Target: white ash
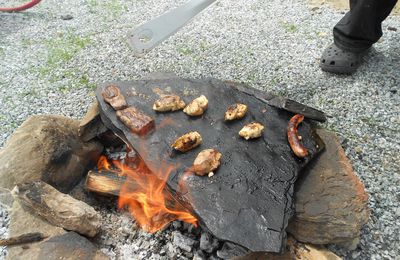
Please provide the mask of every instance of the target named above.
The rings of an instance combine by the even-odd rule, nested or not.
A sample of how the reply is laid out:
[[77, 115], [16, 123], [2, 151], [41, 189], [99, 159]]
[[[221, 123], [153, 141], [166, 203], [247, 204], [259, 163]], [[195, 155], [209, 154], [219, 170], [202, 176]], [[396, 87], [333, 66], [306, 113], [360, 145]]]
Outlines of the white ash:
[[[142, 78], [148, 72], [165, 71], [172, 72], [181, 77], [214, 77], [224, 80], [234, 80], [283, 95], [318, 108], [330, 115], [328, 123], [323, 126], [336, 132], [348, 141], [345, 145], [346, 151], [370, 195], [371, 219], [363, 230], [360, 244], [354, 252], [342, 249], [335, 251], [348, 259], [394, 259], [400, 255], [400, 225], [399, 210], [400, 178], [399, 153], [400, 123], [399, 64], [400, 34], [388, 28], [400, 28], [400, 16], [389, 17], [383, 24], [384, 36], [367, 59], [369, 63], [362, 66], [357, 73], [350, 77], [328, 75], [318, 69], [318, 60], [323, 50], [332, 40], [332, 27], [344, 15], [325, 6], [311, 10], [304, 0], [273, 0], [269, 1], [221, 0], [204, 12], [170, 39], [143, 58], [134, 57], [126, 42], [127, 33], [140, 24], [184, 2], [171, 0], [124, 1], [76, 0], [66, 1], [46, 0], [27, 12], [0, 15], [0, 147], [30, 114], [60, 114], [76, 118], [82, 117], [94, 98], [92, 88], [94, 84], [111, 80], [129, 80]], [[13, 5], [20, 2], [16, 0], [0, 0], [0, 6]], [[71, 14], [73, 19], [64, 20], [59, 17]], [[0, 220], [3, 226], [8, 220], [3, 216]]]
[[[129, 213], [117, 211], [111, 208], [97, 207], [103, 217], [103, 225], [101, 233], [94, 241], [101, 249], [101, 251], [105, 253], [112, 259], [144, 259], [194, 259], [195, 255], [199, 259], [208, 259], [211, 257], [215, 259], [220, 259], [217, 255], [217, 251], [220, 247], [216, 247], [211, 251], [207, 252], [200, 250], [200, 238], [203, 234], [200, 228], [196, 228], [191, 225], [176, 220], [163, 229], [153, 234], [147, 233], [138, 227], [132, 218]], [[211, 240], [218, 241], [209, 235]]]

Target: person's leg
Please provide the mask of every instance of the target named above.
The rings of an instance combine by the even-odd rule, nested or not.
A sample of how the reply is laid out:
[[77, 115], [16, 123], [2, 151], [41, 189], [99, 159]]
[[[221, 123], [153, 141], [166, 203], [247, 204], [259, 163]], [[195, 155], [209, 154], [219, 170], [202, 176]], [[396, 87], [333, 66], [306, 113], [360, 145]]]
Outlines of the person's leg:
[[355, 72], [359, 66], [365, 53], [382, 35], [381, 22], [388, 16], [398, 0], [350, 0], [350, 10], [339, 22], [334, 28], [333, 32], [334, 36], [334, 43], [329, 46], [324, 52], [322, 56], [320, 66], [322, 70], [334, 73], [344, 73], [349, 74]]
[[370, 48], [373, 44], [377, 42], [382, 35], [381, 23], [384, 21], [396, 4], [397, 0], [350, 0], [350, 10], [338, 23], [333, 30], [335, 44], [340, 48], [347, 51], [356, 52], [362, 52]]

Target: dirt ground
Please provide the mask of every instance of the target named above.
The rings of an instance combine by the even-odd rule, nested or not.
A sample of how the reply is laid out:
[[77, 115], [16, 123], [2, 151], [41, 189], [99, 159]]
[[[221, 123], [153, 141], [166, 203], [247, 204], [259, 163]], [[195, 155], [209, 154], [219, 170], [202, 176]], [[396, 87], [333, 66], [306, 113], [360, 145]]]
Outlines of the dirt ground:
[[[324, 5], [327, 5], [341, 11], [345, 11], [349, 9], [349, 0], [309, 0], [310, 4], [312, 7]], [[400, 2], [398, 2], [392, 14], [396, 15], [400, 15]]]

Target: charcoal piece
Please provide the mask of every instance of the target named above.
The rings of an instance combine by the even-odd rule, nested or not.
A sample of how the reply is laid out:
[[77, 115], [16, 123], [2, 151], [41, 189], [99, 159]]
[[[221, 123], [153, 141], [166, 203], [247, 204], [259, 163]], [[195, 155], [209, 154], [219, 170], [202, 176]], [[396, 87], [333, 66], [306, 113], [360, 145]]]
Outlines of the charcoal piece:
[[[299, 133], [302, 137], [302, 144], [310, 151], [307, 157], [300, 159], [295, 156], [288, 143], [286, 131], [287, 125], [293, 113], [268, 105], [268, 100], [274, 97], [270, 94], [266, 94], [241, 85], [229, 84], [214, 79], [200, 80], [172, 79], [147, 80], [124, 82], [115, 82], [120, 88], [129, 106], [136, 107], [155, 120], [156, 130], [143, 137], [132, 134], [129, 129], [118, 120], [113, 109], [105, 103], [101, 95], [102, 90], [108, 83], [99, 86], [96, 93], [101, 109], [100, 113], [103, 123], [137, 151], [152, 172], [162, 178], [166, 178], [165, 164], [178, 166], [168, 177], [167, 187], [186, 208], [198, 218], [200, 226], [219, 239], [235, 243], [253, 251], [280, 252], [285, 245], [287, 224], [293, 213], [293, 198], [294, 184], [300, 171], [322, 148], [316, 141], [309, 123], [305, 120], [299, 127]], [[183, 113], [157, 113], [151, 108], [156, 97], [155, 89], [176, 94], [188, 101], [205, 94], [209, 101], [209, 107], [201, 117], [188, 117]], [[222, 155], [221, 165], [212, 178], [193, 175], [186, 176], [183, 190], [178, 184], [182, 177], [190, 168], [197, 154], [204, 148], [217, 149]], [[174, 151], [169, 145], [182, 133], [193, 131], [198, 131], [204, 138], [202, 145], [185, 154]], [[246, 141], [237, 134], [243, 125], [256, 121], [267, 127], [261, 138]], [[240, 102], [248, 106], [247, 116], [240, 120], [227, 122], [223, 119], [227, 106]]]
[[204, 260], [208, 259], [204, 253], [200, 250], [199, 250], [195, 252], [194, 255], [193, 260]]
[[219, 258], [226, 259], [232, 259], [232, 258], [246, 255], [248, 252], [249, 251], [242, 247], [229, 242], [225, 242], [220, 250], [217, 251], [217, 255]]
[[219, 244], [218, 240], [213, 238], [210, 234], [206, 233], [202, 233], [200, 240], [200, 249], [208, 253], [212, 253], [213, 252], [218, 248]]
[[192, 250], [193, 245], [195, 244], [195, 240], [192, 239], [182, 234], [178, 231], [175, 231], [172, 233], [173, 237], [173, 241], [174, 245], [178, 247], [187, 252], [191, 252]]

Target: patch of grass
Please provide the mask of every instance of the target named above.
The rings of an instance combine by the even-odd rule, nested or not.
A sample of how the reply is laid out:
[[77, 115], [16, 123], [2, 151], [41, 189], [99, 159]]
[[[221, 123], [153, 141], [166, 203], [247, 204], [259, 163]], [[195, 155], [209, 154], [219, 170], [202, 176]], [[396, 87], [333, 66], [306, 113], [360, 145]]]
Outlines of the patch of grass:
[[89, 9], [89, 12], [94, 13], [95, 13], [96, 9], [97, 8], [99, 4], [98, 4], [97, 0], [87, 0], [86, 3]]
[[193, 54], [194, 52], [193, 50], [187, 47], [182, 47], [178, 49], [178, 52], [183, 55], [187, 55], [185, 56]]
[[[47, 40], [44, 44], [47, 49], [47, 55], [45, 65], [37, 69], [40, 77], [43, 78], [53, 74], [51, 73], [64, 65], [66, 63], [73, 59], [78, 52], [82, 49], [89, 45], [91, 41], [89, 37], [82, 37], [70, 31], [68, 33], [62, 34], [55, 38], [50, 40]], [[60, 79], [61, 77], [51, 76], [49, 81], [54, 82]]]
[[58, 63], [66, 62], [72, 59], [75, 55], [77, 53], [82, 49], [86, 47], [91, 41], [89, 37], [81, 37], [73, 33], [69, 32], [68, 33], [52, 40], [47, 41], [46, 45], [48, 48], [48, 55], [47, 62], [50, 66]]
[[92, 82], [89, 81], [89, 79], [88, 75], [84, 74], [86, 75], [81, 76], [81, 77], [78, 82], [81, 86], [87, 89], [92, 90], [92, 91], [96, 89], [96, 84]]
[[32, 89], [25, 91], [21, 93], [21, 96], [25, 97], [28, 96], [36, 97], [38, 96], [38, 92], [36, 90]]
[[287, 23], [283, 23], [283, 27], [287, 33], [292, 33], [297, 32], [298, 29], [295, 24]]
[[128, 10], [127, 5], [120, 2], [122, 1], [116, 0], [110, 0], [112, 1], [107, 1], [107, 2], [104, 6], [105, 9], [108, 10], [113, 18], [116, 18], [122, 14], [123, 12]]
[[73, 86], [71, 85], [66, 85], [58, 87], [58, 89], [61, 93], [66, 94], [70, 92], [73, 88]]
[[86, 89], [90, 91], [94, 91], [95, 90], [97, 86], [94, 82], [90, 82], [89, 77], [87, 74], [79, 75], [81, 73], [78, 71], [74, 72], [68, 76], [68, 79], [70, 79], [70, 81], [68, 84], [58, 87], [58, 89], [61, 93], [65, 94], [71, 92], [72, 90], [79, 89]]

